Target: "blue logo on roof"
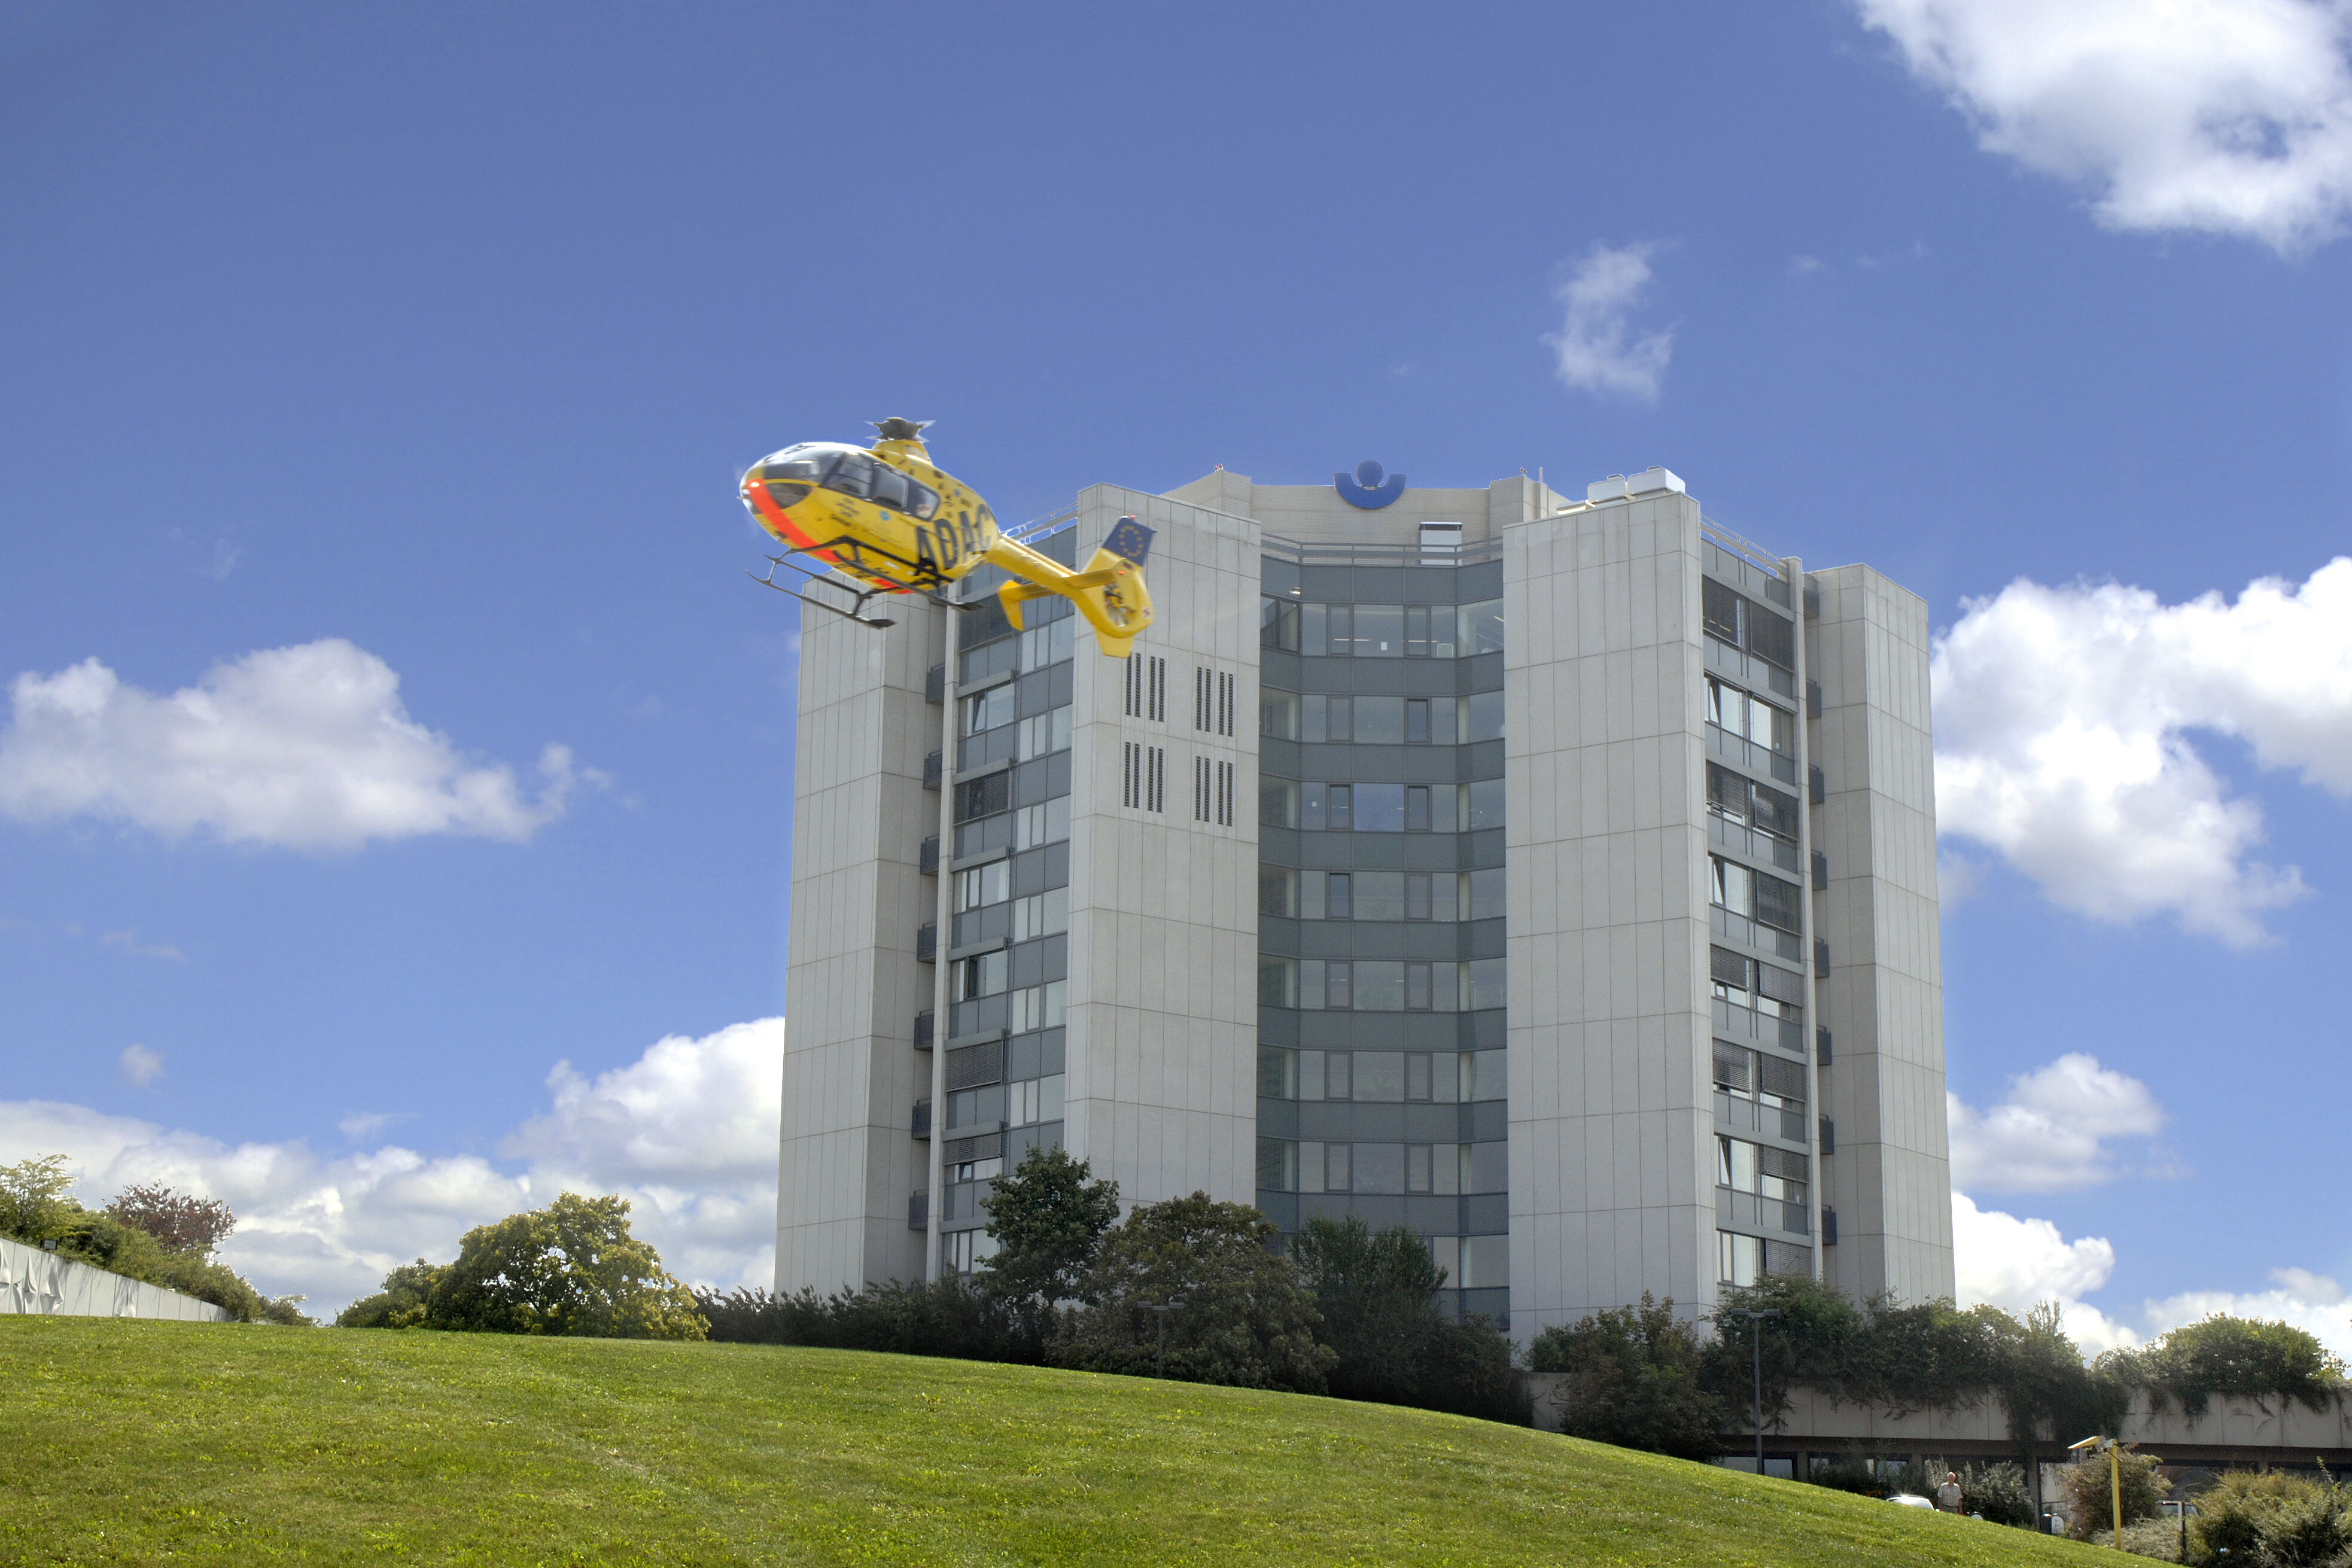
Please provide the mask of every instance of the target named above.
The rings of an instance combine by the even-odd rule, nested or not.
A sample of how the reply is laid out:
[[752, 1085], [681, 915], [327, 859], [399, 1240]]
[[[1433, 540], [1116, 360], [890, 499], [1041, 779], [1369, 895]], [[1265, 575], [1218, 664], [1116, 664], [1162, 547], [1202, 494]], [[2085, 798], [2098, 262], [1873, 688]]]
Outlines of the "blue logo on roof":
[[1334, 473], [1333, 482], [1336, 492], [1350, 505], [1362, 509], [1379, 509], [1391, 505], [1400, 497], [1406, 486], [1406, 476], [1401, 474], [1384, 478], [1382, 465], [1367, 459], [1356, 466], [1352, 481], [1347, 475]]

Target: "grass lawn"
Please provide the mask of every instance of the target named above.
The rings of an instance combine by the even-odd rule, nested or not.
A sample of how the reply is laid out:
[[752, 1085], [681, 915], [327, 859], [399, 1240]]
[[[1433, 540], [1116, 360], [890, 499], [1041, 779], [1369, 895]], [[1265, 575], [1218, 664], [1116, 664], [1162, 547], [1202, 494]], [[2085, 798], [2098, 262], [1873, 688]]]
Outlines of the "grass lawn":
[[0, 1561], [12, 1563], [290, 1562], [636, 1563], [1602, 1564], [2084, 1564], [2100, 1550], [1779, 1481], [1450, 1416], [1344, 1402], [1079, 1374], [814, 1350], [45, 1318], [0, 1317]]

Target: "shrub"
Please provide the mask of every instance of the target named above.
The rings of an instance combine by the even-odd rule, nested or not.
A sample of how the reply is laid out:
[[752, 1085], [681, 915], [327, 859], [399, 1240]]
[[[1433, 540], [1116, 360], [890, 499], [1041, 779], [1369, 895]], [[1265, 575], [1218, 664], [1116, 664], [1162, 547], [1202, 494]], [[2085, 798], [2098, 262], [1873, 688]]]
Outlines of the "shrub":
[[[2068, 1507], [2068, 1534], [2076, 1541], [2091, 1541], [2114, 1528], [2109, 1458], [2105, 1453], [2095, 1453], [2066, 1468], [2063, 1481]], [[2158, 1516], [2160, 1500], [2170, 1491], [2170, 1482], [2157, 1472], [2160, 1460], [2155, 1457], [2126, 1451], [2118, 1458], [2124, 1524]]]
[[2263, 1322], [2219, 1314], [2174, 1330], [2140, 1349], [2111, 1352], [2100, 1358], [2100, 1367], [2126, 1384], [2147, 1389], [2157, 1410], [2175, 1399], [2192, 1419], [2203, 1415], [2213, 1395], [2271, 1397], [2302, 1403], [2314, 1411], [2326, 1411], [2346, 1385], [2346, 1367], [2311, 1333], [2281, 1322]]
[[415, 1263], [397, 1267], [387, 1275], [381, 1291], [353, 1302], [335, 1319], [336, 1326], [347, 1328], [399, 1328], [423, 1325], [427, 1303], [446, 1270], [446, 1265], [435, 1265], [420, 1258]]
[[1960, 1471], [1964, 1511], [1978, 1514], [1989, 1521], [2032, 1530], [2039, 1526], [2037, 1511], [2021, 1468], [2012, 1462], [1967, 1465]]
[[1538, 1334], [1528, 1349], [1529, 1366], [1538, 1371], [1564, 1374], [1562, 1429], [1567, 1435], [1692, 1459], [1710, 1458], [1720, 1451], [1728, 1415], [1723, 1399], [1700, 1385], [1699, 1374], [1706, 1351], [1690, 1322], [1675, 1318], [1671, 1299], [1660, 1303], [1646, 1292], [1638, 1307], [1605, 1310], [1570, 1326], [1554, 1325]]
[[1016, 1363], [1037, 1361], [1037, 1349], [1023, 1327], [997, 1299], [959, 1277], [950, 1276], [934, 1282], [874, 1284], [821, 1298], [813, 1289], [784, 1296], [761, 1289], [740, 1289], [726, 1293], [698, 1290], [696, 1302], [709, 1324], [709, 1338], [723, 1342], [787, 1344]]
[[2192, 1562], [2242, 1568], [2317, 1568], [2341, 1561], [2352, 1548], [2352, 1521], [2347, 1521], [2345, 1494], [2331, 1479], [2321, 1483], [2290, 1473], [2231, 1471], [2195, 1499], [2198, 1511], [2191, 1522]]

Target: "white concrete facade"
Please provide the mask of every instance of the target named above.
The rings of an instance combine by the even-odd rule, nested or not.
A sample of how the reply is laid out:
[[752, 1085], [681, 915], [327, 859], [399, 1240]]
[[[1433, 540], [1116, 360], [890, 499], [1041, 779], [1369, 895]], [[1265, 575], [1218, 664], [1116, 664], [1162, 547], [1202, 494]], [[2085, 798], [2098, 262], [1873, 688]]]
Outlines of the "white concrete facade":
[[[1127, 661], [1103, 658], [1087, 631], [1077, 636], [1071, 836], [1070, 957], [1065, 1145], [1119, 1186], [1124, 1206], [1202, 1191], [1223, 1201], [1250, 1202], [1254, 1192], [1256, 916], [1255, 618], [1259, 569], [1258, 528], [1248, 519], [1104, 485], [1081, 496], [1076, 529], [1087, 551], [1124, 515], [1158, 530], [1149, 570], [1156, 622], [1135, 656], [1166, 660], [1164, 716], [1129, 716], [1122, 709]], [[1164, 755], [1164, 795], [1157, 810], [1122, 804], [1123, 747], [1131, 742]], [[1233, 675], [1231, 737], [1195, 725], [1196, 673]], [[1230, 765], [1232, 823], [1216, 821], [1214, 771], [1210, 821], [1194, 816], [1194, 763]]]
[[1710, 1098], [1702, 661], [1699, 624], [1700, 514], [1686, 496], [1668, 495], [1528, 521], [1505, 530], [1507, 744], [1509, 789], [1509, 1043], [1514, 1332], [1529, 1332], [1653, 1294], [1702, 1308], [1714, 1301], [1714, 1114]]

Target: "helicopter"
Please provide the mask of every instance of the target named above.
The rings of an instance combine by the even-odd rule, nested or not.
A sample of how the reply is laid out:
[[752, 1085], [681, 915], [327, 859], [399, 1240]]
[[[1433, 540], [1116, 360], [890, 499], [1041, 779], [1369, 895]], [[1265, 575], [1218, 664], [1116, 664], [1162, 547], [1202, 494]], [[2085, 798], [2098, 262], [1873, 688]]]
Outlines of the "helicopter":
[[[787, 547], [755, 580], [873, 629], [896, 624], [868, 609], [881, 596], [912, 592], [957, 612], [978, 608], [948, 597], [949, 586], [982, 564], [997, 566], [1011, 577], [996, 592], [1013, 627], [1023, 627], [1022, 604], [1050, 594], [1068, 598], [1095, 630], [1103, 653], [1124, 658], [1154, 615], [1142, 571], [1155, 531], [1130, 517], [1121, 518], [1083, 570], [1068, 569], [1003, 531], [985, 501], [967, 486], [932, 465], [920, 434], [931, 423], [896, 417], [875, 423], [880, 436], [869, 449], [823, 442], [802, 443], [776, 451], [751, 466], [740, 479], [740, 496], [756, 521]], [[774, 579], [778, 569], [790, 569], [812, 584], [850, 593], [853, 602], [846, 610]]]

